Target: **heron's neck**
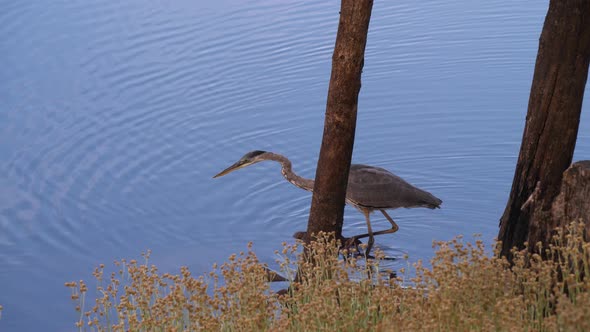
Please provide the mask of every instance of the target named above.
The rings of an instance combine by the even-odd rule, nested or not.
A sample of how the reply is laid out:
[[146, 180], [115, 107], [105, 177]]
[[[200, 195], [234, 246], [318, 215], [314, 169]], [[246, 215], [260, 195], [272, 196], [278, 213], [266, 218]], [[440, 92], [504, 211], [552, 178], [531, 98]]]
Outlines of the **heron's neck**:
[[268, 156], [268, 160], [278, 161], [282, 166], [281, 172], [285, 179], [294, 185], [305, 190], [309, 191], [313, 191], [314, 180], [304, 178], [299, 176], [292, 171], [292, 165], [290, 161], [285, 157], [279, 154], [272, 153], [267, 151]]

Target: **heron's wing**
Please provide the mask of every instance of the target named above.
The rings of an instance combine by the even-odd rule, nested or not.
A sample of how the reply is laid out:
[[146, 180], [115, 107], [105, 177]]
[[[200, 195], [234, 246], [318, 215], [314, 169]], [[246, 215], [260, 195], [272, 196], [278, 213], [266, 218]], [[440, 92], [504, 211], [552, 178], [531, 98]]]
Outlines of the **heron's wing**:
[[352, 164], [350, 170], [348, 182], [347, 198], [351, 203], [373, 208], [383, 208], [416, 207], [421, 206], [433, 208], [439, 206], [441, 201], [429, 193], [418, 188], [410, 184], [398, 176], [383, 168], [359, 164]]

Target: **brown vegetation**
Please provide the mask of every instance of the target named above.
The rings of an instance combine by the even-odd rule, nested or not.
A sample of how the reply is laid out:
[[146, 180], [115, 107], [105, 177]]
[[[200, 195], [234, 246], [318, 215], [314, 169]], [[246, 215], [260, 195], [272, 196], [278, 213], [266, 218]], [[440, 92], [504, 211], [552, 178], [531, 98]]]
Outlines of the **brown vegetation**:
[[84, 281], [67, 283], [80, 316], [77, 324], [81, 330], [114, 331], [406, 331], [487, 331], [491, 330], [504, 331], [590, 331], [590, 281], [582, 276], [590, 273], [590, 244], [583, 241], [583, 224], [572, 224], [567, 230], [559, 232], [547, 253], [548, 261], [526, 250], [513, 252], [514, 265], [510, 266], [506, 259], [485, 252], [482, 241], [467, 245], [459, 238], [449, 242], [436, 243], [437, 250], [429, 268], [418, 262], [396, 277], [379, 270], [379, 262], [352, 259], [338, 260], [336, 242], [323, 240], [310, 246], [314, 266], [298, 255], [298, 262], [287, 258], [300, 251], [298, 245], [284, 246], [281, 267], [289, 277], [295, 274], [288, 267], [299, 266], [299, 280], [292, 281], [288, 292], [280, 296], [270, 290], [265, 266], [259, 262], [252, 250], [229, 257], [229, 261], [206, 275], [195, 278], [184, 266], [179, 275], [160, 274], [156, 267], [143, 263], [122, 260], [117, 263], [118, 271], [106, 276], [102, 265], [93, 273], [98, 281], [96, 301], [85, 309], [85, 298], [91, 296]]

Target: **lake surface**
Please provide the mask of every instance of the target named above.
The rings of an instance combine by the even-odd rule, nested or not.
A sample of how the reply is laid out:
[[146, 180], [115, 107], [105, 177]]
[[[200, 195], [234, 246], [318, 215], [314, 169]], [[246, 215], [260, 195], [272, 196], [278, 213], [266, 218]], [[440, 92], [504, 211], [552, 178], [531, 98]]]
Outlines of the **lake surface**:
[[[199, 275], [252, 241], [260, 259], [276, 268], [274, 250], [306, 226], [311, 195], [285, 182], [276, 163], [262, 163], [215, 180], [211, 177], [249, 151], [259, 149], [282, 153], [292, 160], [295, 172], [313, 178], [320, 146], [333, 47], [338, 20], [339, 1], [149, 1], [3, 1], [0, 5], [0, 272], [0, 305], [4, 305], [0, 331], [74, 331], [75, 316], [64, 281], [91, 279], [94, 266], [121, 258], [138, 258], [147, 248], [153, 251], [151, 261], [163, 271], [177, 272], [183, 264]], [[497, 235], [498, 221], [508, 197], [523, 128], [538, 42], [547, 6], [547, 1], [459, 1], [376, 1], [373, 10], [361, 90], [353, 161], [386, 168], [444, 200], [442, 210], [397, 210], [390, 213], [400, 226], [399, 233], [378, 237], [376, 244], [393, 258], [408, 254], [411, 261], [432, 257], [431, 241], [479, 233], [488, 244]], [[590, 159], [589, 102], [585, 103], [575, 159]], [[344, 235], [364, 234], [366, 227], [363, 215], [347, 206]], [[373, 215], [374, 230], [387, 228], [390, 224], [378, 214]], [[390, 264], [405, 266], [402, 260]]]

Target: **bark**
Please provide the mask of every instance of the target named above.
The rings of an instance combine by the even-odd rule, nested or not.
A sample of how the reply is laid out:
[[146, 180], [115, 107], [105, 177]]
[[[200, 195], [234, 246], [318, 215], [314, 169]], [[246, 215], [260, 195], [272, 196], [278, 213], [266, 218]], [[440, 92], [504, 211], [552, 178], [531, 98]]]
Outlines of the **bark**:
[[[568, 168], [564, 174], [560, 191], [552, 207], [552, 216], [553, 228], [560, 227], [565, 227], [573, 221], [582, 221], [585, 225], [585, 240], [590, 242], [590, 164], [590, 160], [577, 162]], [[549, 242], [550, 238], [546, 238], [544, 241]]]
[[540, 241], [544, 242], [551, 230], [551, 207], [559, 192], [563, 173], [571, 163], [576, 141], [583, 98], [590, 58], [590, 0], [551, 0], [540, 39], [522, 143], [509, 199], [500, 223], [499, 239], [502, 243], [501, 254], [510, 258], [510, 249], [515, 246], [522, 249], [525, 242], [534, 243]]
[[332, 69], [328, 93], [324, 129], [322, 143], [317, 167], [311, 207], [306, 236], [307, 243], [316, 234], [321, 231], [334, 234], [338, 238], [342, 238], [342, 227], [347, 183], [353, 149], [356, 123], [358, 96], [361, 85], [361, 75], [364, 62], [364, 54], [373, 0], [342, 0], [338, 30], [332, 61]]

